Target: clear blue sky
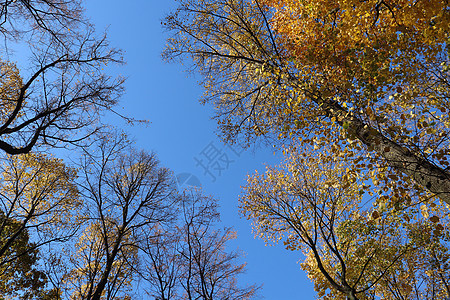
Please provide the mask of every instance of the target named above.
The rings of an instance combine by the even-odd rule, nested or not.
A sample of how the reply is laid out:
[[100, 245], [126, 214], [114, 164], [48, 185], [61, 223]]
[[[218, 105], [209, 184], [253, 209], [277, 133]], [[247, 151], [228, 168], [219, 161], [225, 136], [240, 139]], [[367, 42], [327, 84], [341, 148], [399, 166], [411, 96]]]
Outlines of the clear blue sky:
[[[264, 284], [261, 295], [270, 300], [315, 299], [315, 293], [311, 282], [300, 268], [298, 261], [303, 258], [301, 253], [287, 251], [281, 245], [276, 247], [267, 247], [262, 240], [254, 239], [249, 222], [239, 216], [237, 208], [241, 185], [245, 184], [246, 174], [251, 174], [257, 169], [262, 171], [265, 164], [275, 164], [277, 160], [270, 149], [261, 149], [255, 153], [247, 152], [237, 155], [222, 144], [215, 134], [217, 124], [210, 119], [213, 114], [211, 107], [199, 105], [198, 99], [203, 92], [196, 82], [200, 79], [186, 74], [182, 65], [163, 63], [160, 55], [167, 37], [160, 25], [162, 19], [168, 12], [176, 7], [175, 0], [133, 0], [129, 1], [105, 0], [85, 1], [86, 13], [100, 32], [108, 27], [109, 40], [113, 46], [124, 50], [127, 63], [117, 71], [128, 78], [126, 85], [126, 93], [121, 101], [119, 110], [124, 114], [139, 119], [146, 119], [151, 122], [148, 127], [140, 126], [129, 127], [114, 119], [115, 125], [122, 127], [136, 138], [137, 147], [156, 152], [163, 165], [173, 170], [175, 174], [190, 173], [197, 177], [203, 186], [204, 193], [212, 195], [220, 200], [222, 220], [223, 226], [232, 226], [238, 233], [238, 239], [230, 246], [238, 247], [246, 253], [247, 272], [242, 278], [242, 282]], [[197, 164], [195, 158], [205, 160], [205, 153], [212, 154], [213, 146], [228, 157], [228, 167], [226, 161], [221, 161], [222, 170], [220, 176], [217, 170], [212, 170], [212, 174], [205, 174], [204, 170]]]

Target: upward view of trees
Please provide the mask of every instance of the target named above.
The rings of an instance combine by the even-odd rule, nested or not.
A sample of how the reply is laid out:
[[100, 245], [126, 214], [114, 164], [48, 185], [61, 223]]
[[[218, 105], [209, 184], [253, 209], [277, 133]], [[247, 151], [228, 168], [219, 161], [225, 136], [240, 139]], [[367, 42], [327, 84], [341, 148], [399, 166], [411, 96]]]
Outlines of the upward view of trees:
[[449, 280], [448, 217], [450, 201], [450, 177], [449, 166], [450, 142], [449, 62], [448, 35], [450, 12], [446, 1], [387, 1], [193, 0], [182, 0], [178, 9], [165, 19], [164, 24], [171, 34], [164, 56], [167, 60], [192, 59], [192, 68], [202, 74], [205, 92], [202, 102], [215, 106], [215, 117], [225, 141], [248, 146], [259, 140], [279, 147], [286, 157], [286, 162], [277, 167], [269, 168], [266, 173], [250, 176], [241, 198], [241, 213], [251, 220], [258, 236], [274, 243], [282, 241], [288, 250], [302, 250], [306, 257], [302, 267], [315, 284], [319, 297], [326, 299], [443, 299], [450, 296]]
[[[132, 299], [144, 296], [159, 299], [250, 299], [255, 297], [259, 286], [242, 286], [236, 281], [246, 265], [240, 261], [240, 252], [227, 252], [226, 243], [235, 238], [235, 232], [227, 228], [221, 230], [218, 226], [217, 201], [196, 191], [178, 191], [170, 170], [161, 167], [155, 155], [134, 149], [124, 133], [116, 133], [99, 118], [107, 111], [115, 113], [114, 108], [123, 91], [124, 79], [112, 77], [103, 70], [110, 64], [122, 64], [121, 51], [110, 47], [106, 36], [97, 34], [83, 13], [81, 1], [31, 0], [7, 1], [0, 2], [0, 34], [2, 38], [0, 67], [0, 299]], [[71, 164], [52, 154], [54, 148], [70, 148], [73, 154]], [[14, 61], [17, 49], [29, 55], [28, 63]], [[121, 116], [130, 122], [134, 119]]]
[[[166, 60], [186, 59], [203, 77], [204, 96], [201, 101], [212, 104], [223, 141], [249, 147], [256, 142], [277, 147], [285, 160], [249, 177], [239, 200], [241, 215], [252, 221], [254, 232], [268, 244], [282, 243], [288, 251], [296, 251], [303, 260], [300, 266], [309, 275], [320, 299], [450, 299], [450, 242], [449, 223], [450, 199], [450, 85], [449, 38], [450, 10], [446, 0], [322, 0], [178, 0], [179, 6], [162, 21], [169, 36], [163, 56]], [[258, 297], [259, 285], [240, 286], [239, 280], [246, 268], [239, 251], [229, 251], [227, 243], [237, 236], [232, 228], [219, 228], [218, 201], [195, 190], [178, 191], [170, 170], [162, 167], [154, 154], [134, 149], [124, 133], [118, 133], [102, 122], [101, 116], [114, 110], [124, 87], [124, 78], [110, 76], [106, 71], [109, 64], [123, 64], [121, 51], [111, 47], [105, 34], [98, 34], [84, 15], [81, 1], [49, 0], [0, 0], [0, 73], [0, 299], [133, 299], [139, 296], [161, 300], [184, 299], [252, 299]], [[70, 148], [75, 154], [70, 163], [56, 156], [56, 148]], [[28, 61], [14, 61], [17, 49], [28, 55]]]

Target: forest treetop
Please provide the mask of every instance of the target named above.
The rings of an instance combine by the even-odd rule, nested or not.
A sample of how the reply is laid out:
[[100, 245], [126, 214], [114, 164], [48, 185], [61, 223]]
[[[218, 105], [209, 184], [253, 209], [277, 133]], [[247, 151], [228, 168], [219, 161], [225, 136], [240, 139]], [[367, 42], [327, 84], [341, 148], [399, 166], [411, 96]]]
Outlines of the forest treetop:
[[434, 5], [419, 1], [281, 1], [211, 0], [193, 1], [182, 1], [177, 11], [166, 18], [165, 25], [172, 34], [165, 52], [167, 60], [190, 55], [194, 61], [192, 67], [203, 74], [205, 91], [203, 101], [212, 103], [216, 109], [215, 116], [224, 139], [230, 142], [248, 143], [261, 136], [273, 143], [323, 146], [330, 145], [329, 158], [343, 156], [354, 162], [354, 172], [368, 174], [376, 187], [388, 178], [394, 181], [381, 184], [380, 190], [392, 191], [392, 196], [406, 200], [419, 195], [425, 199], [429, 197], [425, 191], [430, 192], [450, 204], [450, 175], [449, 171], [450, 123], [449, 77], [447, 39], [449, 12], [444, 1], [434, 1]]

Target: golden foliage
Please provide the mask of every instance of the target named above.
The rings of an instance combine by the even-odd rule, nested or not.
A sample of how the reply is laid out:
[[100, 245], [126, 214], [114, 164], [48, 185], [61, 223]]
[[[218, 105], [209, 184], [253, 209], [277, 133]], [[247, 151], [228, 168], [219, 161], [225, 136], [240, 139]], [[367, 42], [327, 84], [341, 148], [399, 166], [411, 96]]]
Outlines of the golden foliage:
[[[382, 202], [383, 196], [375, 197], [373, 205], [363, 196], [369, 188], [366, 184], [366, 180], [350, 169], [345, 159], [331, 159], [324, 155], [324, 151], [316, 152], [312, 149], [296, 150], [292, 148], [287, 151], [288, 157], [284, 163], [276, 168], [269, 168], [265, 174], [256, 174], [248, 178], [248, 183], [244, 188], [244, 193], [240, 200], [242, 213], [253, 221], [255, 234], [270, 243], [282, 242], [287, 249], [293, 251], [300, 250], [307, 256], [301, 266], [312, 280], [321, 299], [345, 299], [350, 296], [356, 299], [372, 299], [375, 295], [383, 299], [443, 299], [447, 296], [450, 256], [448, 241], [448, 215], [444, 213], [446, 207], [439, 203], [424, 203], [412, 195], [408, 205], [402, 202], [394, 205], [390, 202]], [[433, 213], [433, 217], [428, 220], [423, 220], [423, 209]]]
[[3, 123], [6, 121], [7, 117], [12, 111], [15, 107], [15, 103], [18, 97], [20, 90], [22, 86], [22, 79], [20, 76], [18, 68], [14, 64], [10, 62], [4, 61], [0, 59], [0, 122]]
[[448, 52], [447, 42], [448, 12], [444, 2], [432, 1], [433, 5], [410, 1], [248, 1], [243, 0], [197, 1], [183, 1], [178, 11], [166, 19], [166, 25], [174, 33], [164, 54], [169, 58], [190, 54], [195, 60], [194, 66], [204, 75], [205, 102], [212, 102], [216, 109], [216, 116], [225, 140], [235, 142], [243, 135], [242, 145], [262, 135], [272, 143], [289, 144], [294, 137], [304, 145], [331, 145], [334, 156], [357, 160], [354, 169], [361, 174], [369, 172], [375, 184], [383, 185], [388, 177], [394, 181], [381, 189], [395, 189], [400, 196], [413, 188], [420, 194], [426, 189], [450, 204], [450, 175], [447, 169], [450, 165], [450, 112]]

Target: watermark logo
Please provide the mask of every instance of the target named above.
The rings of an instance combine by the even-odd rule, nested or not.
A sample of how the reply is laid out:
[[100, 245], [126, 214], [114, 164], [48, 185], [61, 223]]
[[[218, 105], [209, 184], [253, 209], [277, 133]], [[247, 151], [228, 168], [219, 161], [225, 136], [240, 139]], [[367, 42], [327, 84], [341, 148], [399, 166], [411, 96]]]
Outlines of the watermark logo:
[[193, 188], [200, 189], [202, 186], [200, 180], [194, 175], [190, 173], [180, 173], [176, 175], [176, 181], [179, 189], [188, 189]]
[[[196, 163], [196, 167], [203, 169], [203, 174], [206, 175], [214, 182], [222, 175], [224, 171], [228, 170], [229, 166], [237, 160], [231, 158], [241, 157], [240, 156], [244, 149], [238, 149], [229, 145], [225, 147], [220, 148], [215, 145], [214, 142], [210, 142], [209, 144], [204, 147], [198, 155], [194, 157]], [[229, 155], [231, 151], [233, 154]]]

